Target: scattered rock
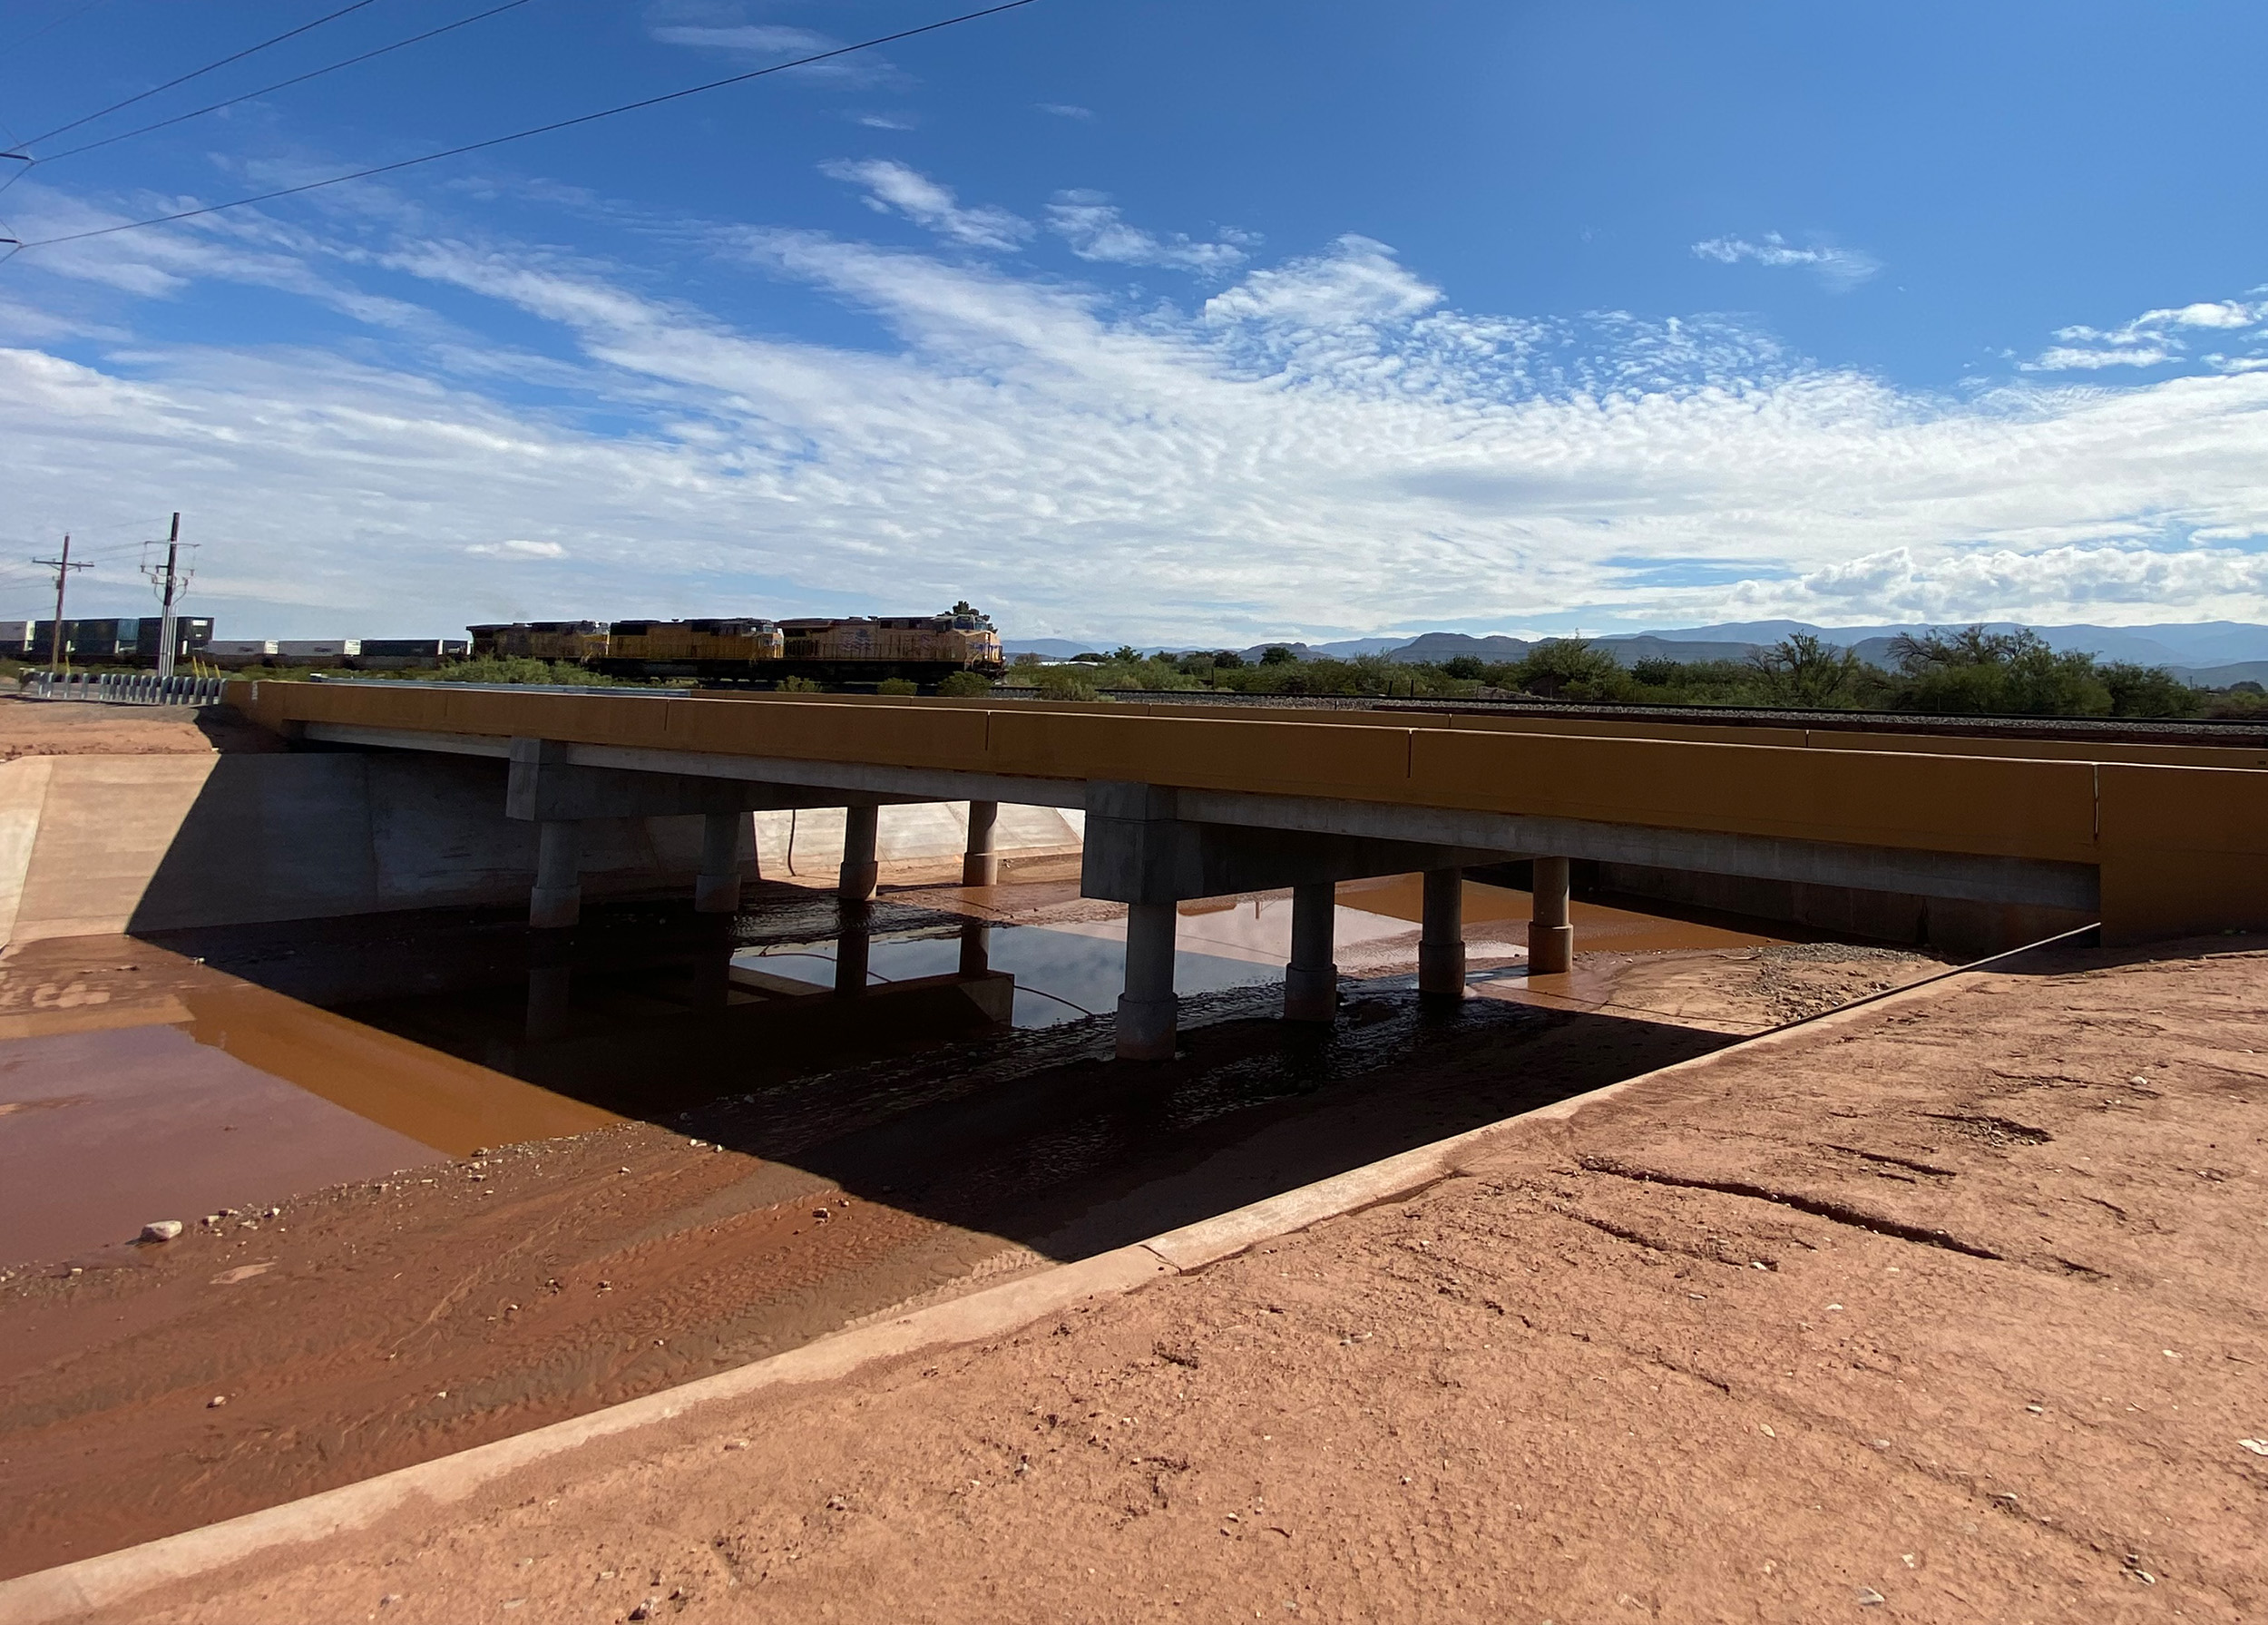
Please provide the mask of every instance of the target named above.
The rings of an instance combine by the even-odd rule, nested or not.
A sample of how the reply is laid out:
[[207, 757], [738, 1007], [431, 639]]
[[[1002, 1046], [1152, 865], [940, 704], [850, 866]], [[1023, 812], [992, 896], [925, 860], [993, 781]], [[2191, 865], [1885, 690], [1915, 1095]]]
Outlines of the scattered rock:
[[184, 1226], [180, 1220], [166, 1219], [147, 1223], [142, 1229], [140, 1239], [145, 1243], [159, 1243], [171, 1241], [183, 1233]]
[[206, 1408], [219, 1408], [224, 1406], [228, 1402], [226, 1395], [215, 1395], [208, 1400]]
[[2241, 1447], [2257, 1455], [2268, 1457], [2268, 1441], [2253, 1438], [2244, 1438], [2237, 1441]]
[[1872, 1588], [1861, 1586], [1857, 1590], [1857, 1601], [1861, 1606], [1878, 1606], [1887, 1602], [1884, 1595]]
[[659, 1604], [660, 1599], [649, 1597], [629, 1610], [628, 1619], [633, 1621], [642, 1621], [651, 1618], [653, 1610]]

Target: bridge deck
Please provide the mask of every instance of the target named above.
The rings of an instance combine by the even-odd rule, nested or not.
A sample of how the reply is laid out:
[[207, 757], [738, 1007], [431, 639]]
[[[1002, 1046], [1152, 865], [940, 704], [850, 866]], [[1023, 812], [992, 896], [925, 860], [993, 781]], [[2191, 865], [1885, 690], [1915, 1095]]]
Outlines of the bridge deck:
[[1924, 736], [1376, 711], [1249, 711], [1227, 716], [1207, 708], [793, 695], [700, 696], [615, 691], [530, 692], [443, 684], [232, 683], [229, 700], [269, 729], [347, 743], [500, 753], [512, 738], [557, 740], [587, 762], [867, 791], [1083, 805], [1088, 784], [1136, 782], [1186, 791], [1181, 817], [1708, 868], [1800, 876], [1896, 890], [1934, 872], [1953, 877], [1922, 891], [2073, 905], [2091, 894], [2111, 938], [2268, 926], [2268, 751], [2234, 748]]

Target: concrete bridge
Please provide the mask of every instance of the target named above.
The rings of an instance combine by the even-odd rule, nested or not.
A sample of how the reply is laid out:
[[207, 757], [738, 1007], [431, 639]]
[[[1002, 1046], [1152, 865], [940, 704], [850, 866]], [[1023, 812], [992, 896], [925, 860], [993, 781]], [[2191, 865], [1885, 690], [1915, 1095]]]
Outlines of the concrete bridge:
[[699, 814], [706, 819], [698, 906], [735, 907], [748, 813], [767, 808], [849, 808], [839, 887], [851, 899], [872, 895], [875, 808], [912, 801], [971, 802], [966, 880], [991, 881], [992, 813], [1002, 802], [1085, 809], [1084, 894], [1129, 905], [1127, 981], [1118, 1009], [1119, 1054], [1133, 1059], [1170, 1054], [1175, 1040], [1173, 950], [1178, 901], [1289, 886], [1295, 908], [1286, 1016], [1327, 1022], [1335, 998], [1331, 890], [1338, 880], [1423, 871], [1421, 990], [1452, 995], [1463, 986], [1460, 872], [1516, 857], [1534, 861], [1533, 969], [1564, 970], [1573, 948], [1566, 907], [1570, 860], [1601, 864], [1611, 873], [1726, 880], [1954, 904], [2059, 924], [2098, 919], [2110, 942], [2268, 926], [2268, 750], [2136, 742], [2038, 740], [1376, 710], [1241, 712], [1185, 707], [787, 695], [699, 696], [644, 690], [528, 691], [425, 683], [232, 683], [227, 698], [269, 729], [315, 746], [496, 757], [510, 761], [505, 813], [541, 830], [531, 924], [563, 927], [578, 916], [581, 827], [585, 819]]

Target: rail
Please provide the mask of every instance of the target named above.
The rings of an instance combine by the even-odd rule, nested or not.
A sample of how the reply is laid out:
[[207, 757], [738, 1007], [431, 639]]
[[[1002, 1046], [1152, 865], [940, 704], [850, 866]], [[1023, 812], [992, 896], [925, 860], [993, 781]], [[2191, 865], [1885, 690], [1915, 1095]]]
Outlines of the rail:
[[138, 673], [62, 674], [44, 671], [27, 674], [20, 680], [20, 692], [30, 699], [125, 704], [201, 706], [221, 702], [225, 679], [186, 676], [161, 677]]

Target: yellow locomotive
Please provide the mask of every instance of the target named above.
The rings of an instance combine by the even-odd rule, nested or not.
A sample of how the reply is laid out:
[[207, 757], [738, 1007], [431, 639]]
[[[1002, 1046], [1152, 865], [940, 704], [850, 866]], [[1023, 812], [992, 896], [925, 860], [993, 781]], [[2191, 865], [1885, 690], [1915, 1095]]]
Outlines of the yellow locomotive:
[[616, 676], [655, 678], [692, 677], [705, 681], [771, 685], [790, 676], [828, 682], [869, 682], [895, 678], [931, 682], [963, 670], [994, 678], [1005, 670], [999, 636], [986, 617], [964, 602], [940, 615], [904, 617], [804, 618], [779, 622], [757, 618], [545, 622], [470, 626], [473, 656], [523, 657], [577, 663]]

